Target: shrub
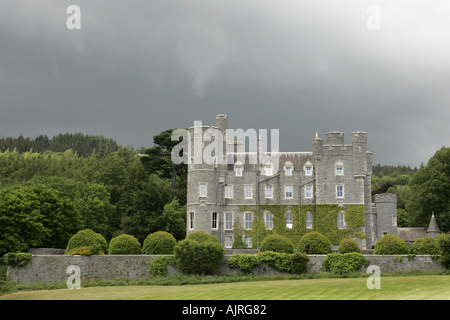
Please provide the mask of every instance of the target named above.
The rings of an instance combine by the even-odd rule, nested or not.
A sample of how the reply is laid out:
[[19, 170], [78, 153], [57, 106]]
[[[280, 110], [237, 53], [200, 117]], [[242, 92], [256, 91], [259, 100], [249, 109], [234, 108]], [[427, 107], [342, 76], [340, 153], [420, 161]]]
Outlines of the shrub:
[[296, 252], [291, 256], [291, 260], [290, 267], [292, 273], [297, 274], [306, 273], [308, 265], [309, 258], [305, 253], [301, 252]]
[[411, 246], [410, 248], [410, 252], [411, 254], [426, 255], [438, 255], [440, 252], [438, 242], [435, 238], [429, 237], [423, 237], [425, 238], [420, 238], [415, 241]]
[[167, 276], [167, 266], [172, 263], [173, 263], [174, 259], [173, 257], [166, 257], [162, 256], [164, 257], [159, 257], [152, 260], [150, 264], [150, 275], [151, 277], [160, 276]]
[[363, 266], [367, 266], [370, 262], [360, 253], [347, 253], [343, 254], [339, 253], [331, 253], [324, 259], [322, 263], [322, 267], [325, 271], [329, 271], [335, 274], [343, 275], [360, 271]]
[[76, 255], [89, 256], [93, 255], [93, 253], [90, 249], [90, 247], [80, 247], [68, 253], [70, 255]]
[[375, 243], [374, 250], [374, 254], [382, 255], [403, 254], [408, 254], [409, 250], [406, 242], [399, 237], [393, 234], [386, 234], [380, 239]]
[[290, 272], [291, 270], [291, 254], [272, 252], [274, 251], [265, 251], [258, 255], [259, 259], [263, 262], [267, 264], [270, 269], [272, 269], [284, 272]]
[[220, 241], [214, 236], [203, 231], [197, 231], [188, 235], [187, 235], [185, 239], [200, 242], [211, 241], [216, 242], [220, 244]]
[[294, 250], [292, 242], [290, 240], [283, 236], [275, 234], [266, 237], [262, 242], [260, 247], [260, 251], [263, 252], [268, 251], [272, 251], [280, 253], [293, 253]]
[[146, 236], [148, 237], [144, 240], [143, 247], [143, 252], [146, 254], [174, 254], [174, 248], [177, 242], [174, 236], [168, 232], [162, 231], [158, 231]]
[[318, 232], [314, 231], [305, 234], [300, 240], [297, 250], [304, 253], [309, 254], [327, 254], [332, 252], [332, 248], [330, 240], [326, 237]]
[[338, 249], [338, 253], [343, 253], [341, 254], [350, 253], [361, 253], [361, 249], [360, 249], [358, 244], [356, 240], [352, 238], [343, 238], [340, 243]]
[[440, 251], [440, 257], [439, 261], [448, 269], [450, 269], [450, 234], [439, 234], [437, 238], [438, 243]]
[[122, 234], [111, 239], [109, 246], [109, 251], [108, 249], [109, 254], [141, 254], [141, 246], [139, 242], [134, 236], [126, 234]]
[[18, 266], [16, 267], [25, 266], [31, 259], [32, 255], [31, 253], [19, 252], [12, 252], [4, 254], [4, 258], [5, 260], [7, 265], [12, 266]]
[[247, 273], [252, 273], [254, 267], [260, 265], [261, 261], [259, 257], [259, 256], [254, 255], [250, 254], [235, 254], [230, 257], [227, 261], [227, 265], [231, 268], [237, 268], [241, 270], [242, 272]]
[[214, 274], [218, 273], [224, 256], [224, 248], [218, 240], [202, 241], [202, 242], [186, 239], [179, 242], [174, 249], [174, 258], [178, 269], [184, 273], [191, 274]]
[[94, 254], [103, 254], [107, 252], [108, 246], [106, 239], [100, 234], [95, 232], [90, 229], [85, 229], [79, 231], [71, 237], [69, 241], [66, 249], [66, 253], [70, 254], [74, 251], [81, 248], [87, 248]]

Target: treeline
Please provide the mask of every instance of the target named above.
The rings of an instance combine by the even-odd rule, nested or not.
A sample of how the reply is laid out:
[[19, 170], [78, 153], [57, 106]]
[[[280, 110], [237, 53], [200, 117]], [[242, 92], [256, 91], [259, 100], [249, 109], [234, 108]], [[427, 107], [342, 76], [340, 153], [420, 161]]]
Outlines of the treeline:
[[81, 156], [89, 156], [93, 153], [114, 152], [118, 150], [119, 146], [117, 142], [110, 138], [106, 138], [101, 135], [90, 135], [79, 133], [62, 133], [50, 138], [46, 135], [41, 135], [33, 139], [28, 137], [26, 138], [21, 135], [16, 138], [10, 137], [4, 138], [0, 138], [0, 152], [17, 150], [19, 153], [26, 152], [31, 150], [38, 153], [42, 153], [46, 151], [63, 152], [70, 149], [74, 152]]
[[[34, 150], [21, 151], [16, 147], [0, 153], [0, 256], [7, 252], [24, 250], [30, 247], [48, 247], [65, 248], [69, 237], [79, 230], [89, 228], [104, 235], [108, 240], [115, 236], [123, 233], [132, 234], [142, 242], [148, 234], [161, 230], [171, 233], [178, 239], [183, 239], [185, 235], [186, 171], [183, 166], [177, 166], [175, 175], [172, 174], [173, 168], [167, 164], [169, 155], [163, 141], [159, 141], [151, 148], [137, 152], [131, 148], [119, 146], [115, 149], [96, 149], [93, 144], [91, 154], [82, 155], [71, 149], [60, 152], [46, 150], [40, 153]], [[103, 141], [113, 141], [106, 139], [99, 139], [97, 146]], [[84, 139], [87, 146], [92, 139]], [[149, 153], [154, 161], [148, 162]]]
[[429, 160], [426, 166], [421, 164], [420, 168], [411, 168], [408, 166], [389, 166], [377, 165], [373, 166], [372, 181], [372, 194], [383, 193], [395, 193], [397, 196], [397, 223], [398, 227], [428, 227], [432, 213], [434, 213], [438, 224], [441, 231], [446, 232], [450, 231], [450, 148], [444, 146], [434, 154]]

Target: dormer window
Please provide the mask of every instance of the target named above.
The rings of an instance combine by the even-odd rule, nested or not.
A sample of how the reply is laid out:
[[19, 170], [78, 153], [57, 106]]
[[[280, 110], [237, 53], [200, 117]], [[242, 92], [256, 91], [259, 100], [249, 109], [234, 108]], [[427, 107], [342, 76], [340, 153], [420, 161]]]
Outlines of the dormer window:
[[235, 170], [235, 176], [240, 177], [243, 175], [243, 168], [241, 167], [236, 167]]
[[293, 174], [293, 169], [294, 171], [293, 164], [289, 161], [287, 161], [284, 165], [285, 176], [292, 176]]
[[292, 176], [292, 168], [293, 167], [289, 166], [285, 168], [285, 172], [286, 176]]
[[265, 175], [268, 176], [272, 176], [273, 174], [273, 167], [271, 166], [266, 166], [265, 169]]
[[344, 173], [344, 168], [343, 163], [339, 161], [340, 162], [336, 162], [335, 169], [335, 174], [338, 175], [343, 175]]
[[313, 167], [311, 162], [309, 161], [307, 161], [304, 166], [304, 169], [303, 167], [306, 176], [312, 176]]

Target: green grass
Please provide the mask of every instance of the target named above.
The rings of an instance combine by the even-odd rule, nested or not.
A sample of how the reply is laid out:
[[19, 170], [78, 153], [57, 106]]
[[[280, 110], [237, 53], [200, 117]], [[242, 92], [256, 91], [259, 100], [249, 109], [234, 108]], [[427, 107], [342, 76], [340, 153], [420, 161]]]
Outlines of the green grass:
[[60, 289], [17, 292], [0, 296], [0, 300], [32, 300], [36, 299], [43, 300], [117, 300], [121, 299], [140, 300], [320, 300], [406, 300], [410, 299], [419, 300], [450, 300], [450, 275], [433, 274], [402, 276], [381, 276], [381, 289], [368, 289], [366, 285], [367, 276], [351, 278], [296, 279], [280, 280], [235, 282], [200, 284], [176, 285], [124, 285], [84, 287], [78, 290]]

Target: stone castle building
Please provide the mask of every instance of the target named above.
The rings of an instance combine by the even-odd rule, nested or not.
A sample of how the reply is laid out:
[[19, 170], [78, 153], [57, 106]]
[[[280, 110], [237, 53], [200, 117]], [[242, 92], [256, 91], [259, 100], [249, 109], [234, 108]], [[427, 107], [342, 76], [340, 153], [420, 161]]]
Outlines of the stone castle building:
[[[232, 152], [221, 155], [225, 161], [211, 164], [201, 163], [192, 163], [188, 165], [187, 215], [187, 234], [201, 230], [217, 237], [227, 249], [239, 244], [249, 248], [258, 248], [265, 236], [274, 233], [286, 236], [296, 245], [302, 236], [307, 232], [318, 231], [328, 237], [334, 245], [338, 245], [342, 237], [351, 237], [357, 240], [361, 249], [371, 249], [376, 241], [387, 233], [397, 234], [396, 194], [376, 194], [372, 203], [371, 186], [372, 162], [373, 154], [367, 150], [367, 133], [358, 131], [351, 134], [351, 144], [344, 144], [344, 133], [335, 131], [327, 133], [325, 141], [316, 134], [312, 141], [312, 152], [278, 152], [278, 170], [270, 163], [262, 163], [258, 160], [263, 151], [259, 140], [257, 152], [246, 152], [242, 150], [242, 139], [225, 139], [228, 120], [227, 115], [216, 115], [216, 126], [189, 127], [192, 138], [196, 129], [203, 133], [210, 128], [218, 129], [223, 135], [224, 151], [227, 144]], [[202, 141], [202, 151], [207, 145]]]

